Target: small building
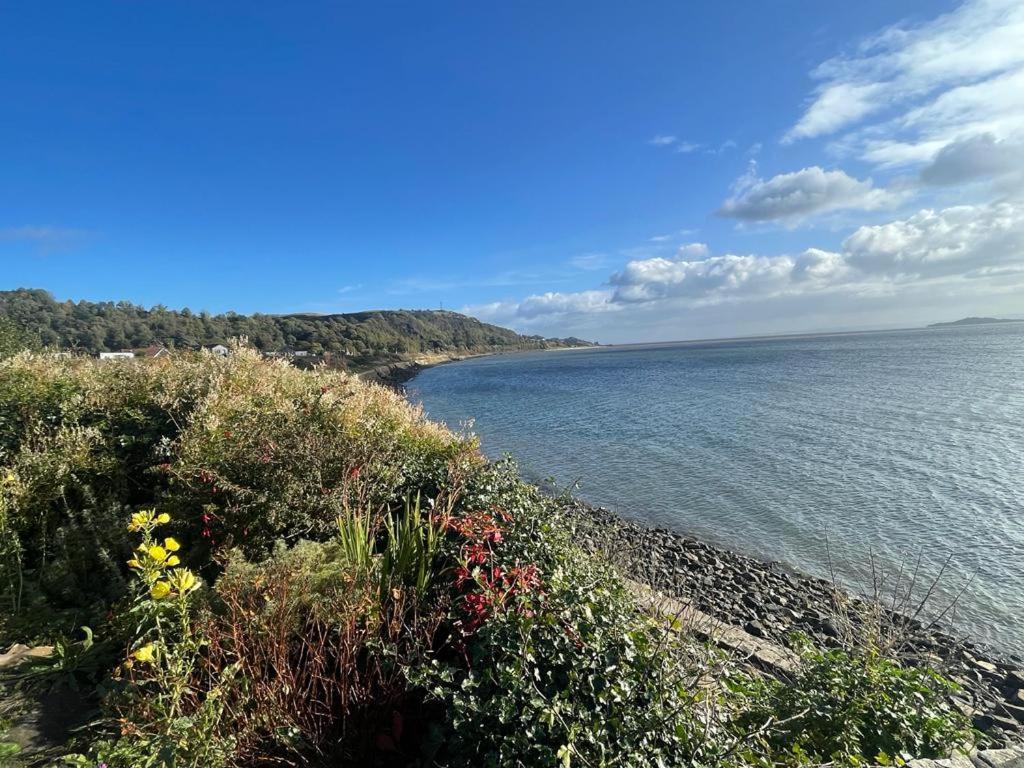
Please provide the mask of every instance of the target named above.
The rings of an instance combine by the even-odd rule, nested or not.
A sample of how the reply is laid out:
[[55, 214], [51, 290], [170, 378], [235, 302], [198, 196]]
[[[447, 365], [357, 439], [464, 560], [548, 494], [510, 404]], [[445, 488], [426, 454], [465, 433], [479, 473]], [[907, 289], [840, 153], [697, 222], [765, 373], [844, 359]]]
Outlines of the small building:
[[209, 348], [209, 350], [213, 355], [221, 357], [225, 357], [229, 356], [230, 352], [229, 348], [221, 344], [217, 344]]
[[123, 350], [116, 352], [99, 352], [99, 360], [112, 360], [135, 359], [135, 353], [130, 350]]
[[144, 349], [140, 350], [137, 354], [142, 357], [149, 358], [157, 358], [169, 355], [170, 353], [168, 349], [162, 345], [152, 345]]

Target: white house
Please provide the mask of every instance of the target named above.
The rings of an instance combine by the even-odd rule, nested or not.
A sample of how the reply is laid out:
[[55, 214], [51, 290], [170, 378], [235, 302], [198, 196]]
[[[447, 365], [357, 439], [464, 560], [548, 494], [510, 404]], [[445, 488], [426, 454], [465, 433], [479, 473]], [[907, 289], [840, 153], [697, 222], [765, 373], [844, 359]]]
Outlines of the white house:
[[229, 354], [229, 350], [225, 345], [218, 344], [210, 348], [210, 352], [214, 355], [222, 357], [227, 357]]
[[131, 351], [121, 351], [117, 352], [99, 352], [99, 360], [111, 360], [132, 359], [135, 357], [135, 353]]

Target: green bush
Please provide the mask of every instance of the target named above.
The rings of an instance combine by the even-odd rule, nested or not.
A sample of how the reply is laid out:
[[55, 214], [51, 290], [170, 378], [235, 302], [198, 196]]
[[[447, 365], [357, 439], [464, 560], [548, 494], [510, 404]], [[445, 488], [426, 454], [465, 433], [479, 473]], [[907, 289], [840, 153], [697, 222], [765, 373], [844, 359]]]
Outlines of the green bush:
[[918, 757], [932, 758], [948, 756], [952, 751], [975, 742], [969, 719], [951, 704], [950, 695], [958, 690], [957, 686], [931, 669], [906, 665], [871, 646], [826, 650], [818, 649], [803, 639], [800, 667], [795, 679], [784, 682], [767, 679], [754, 687], [752, 706], [739, 723], [753, 731], [768, 722], [772, 726], [762, 733], [758, 747], [773, 763], [784, 762], [796, 765], [827, 762], [845, 766], [888, 764]]
[[[462, 563], [455, 579], [465, 585], [455, 611], [457, 632], [448, 651], [410, 674], [447, 707], [443, 742], [435, 758], [439, 764], [456, 766], [613, 765], [633, 766], [689, 765], [702, 760], [724, 762], [719, 718], [726, 710], [724, 682], [730, 674], [704, 646], [688, 642], [670, 627], [641, 613], [616, 574], [571, 543], [570, 526], [560, 518], [558, 507], [519, 480], [510, 464], [484, 470], [469, 488], [466, 508], [492, 511], [458, 524], [461, 535], [449, 540], [451, 560]], [[714, 672], [716, 683], [697, 686], [697, 680]]]

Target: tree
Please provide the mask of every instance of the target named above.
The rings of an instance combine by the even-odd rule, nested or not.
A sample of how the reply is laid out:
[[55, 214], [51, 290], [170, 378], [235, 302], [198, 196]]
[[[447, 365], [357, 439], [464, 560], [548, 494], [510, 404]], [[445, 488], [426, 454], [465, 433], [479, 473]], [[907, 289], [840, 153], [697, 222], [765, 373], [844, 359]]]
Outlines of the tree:
[[36, 349], [40, 346], [38, 336], [27, 331], [8, 318], [0, 317], [0, 360], [27, 349]]

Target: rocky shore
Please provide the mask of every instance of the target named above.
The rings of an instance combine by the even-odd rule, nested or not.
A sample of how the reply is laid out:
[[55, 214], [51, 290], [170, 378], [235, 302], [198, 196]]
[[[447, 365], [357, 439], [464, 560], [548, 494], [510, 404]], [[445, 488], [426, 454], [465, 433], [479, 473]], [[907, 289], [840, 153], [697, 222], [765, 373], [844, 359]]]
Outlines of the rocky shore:
[[[872, 608], [867, 601], [836, 589], [830, 582], [796, 573], [778, 563], [766, 562], [718, 548], [663, 528], [650, 528], [579, 501], [569, 501], [566, 506], [577, 523], [578, 534], [585, 547], [606, 552], [635, 579], [673, 597], [684, 599], [702, 612], [783, 647], [791, 646], [793, 633], [800, 632], [822, 647], [838, 646], [855, 633], [863, 615]], [[957, 639], [937, 628], [893, 611], [881, 610], [878, 622], [908, 663], [925, 658], [962, 687], [955, 704], [973, 717], [974, 723], [994, 747], [1020, 743], [1024, 737], [1024, 670], [1020, 658], [1001, 658], [971, 642]]]
[[[820, 647], [838, 647], [852, 640], [862, 616], [873, 612], [870, 602], [821, 579], [802, 574], [778, 562], [768, 562], [717, 547], [668, 529], [642, 525], [576, 499], [562, 502], [576, 523], [581, 543], [591, 550], [600, 550], [611, 557], [634, 580], [687, 603], [716, 620], [784, 649], [793, 647], [795, 634], [803, 634]], [[1002, 656], [971, 641], [952, 636], [935, 624], [884, 608], [877, 611], [880, 628], [906, 662], [925, 661], [961, 686], [954, 703], [973, 718], [989, 747], [1020, 746], [1024, 741], [1024, 659], [1011, 655]], [[399, 363], [373, 374], [377, 381], [400, 389], [422, 369], [448, 360], [425, 363]]]
[[471, 358], [502, 353], [475, 353], [471, 354], [457, 355], [442, 354], [425, 356], [412, 360], [401, 361], [382, 365], [356, 374], [362, 380], [383, 385], [402, 392], [405, 384], [414, 378], [425, 369], [446, 363], [455, 362]]

